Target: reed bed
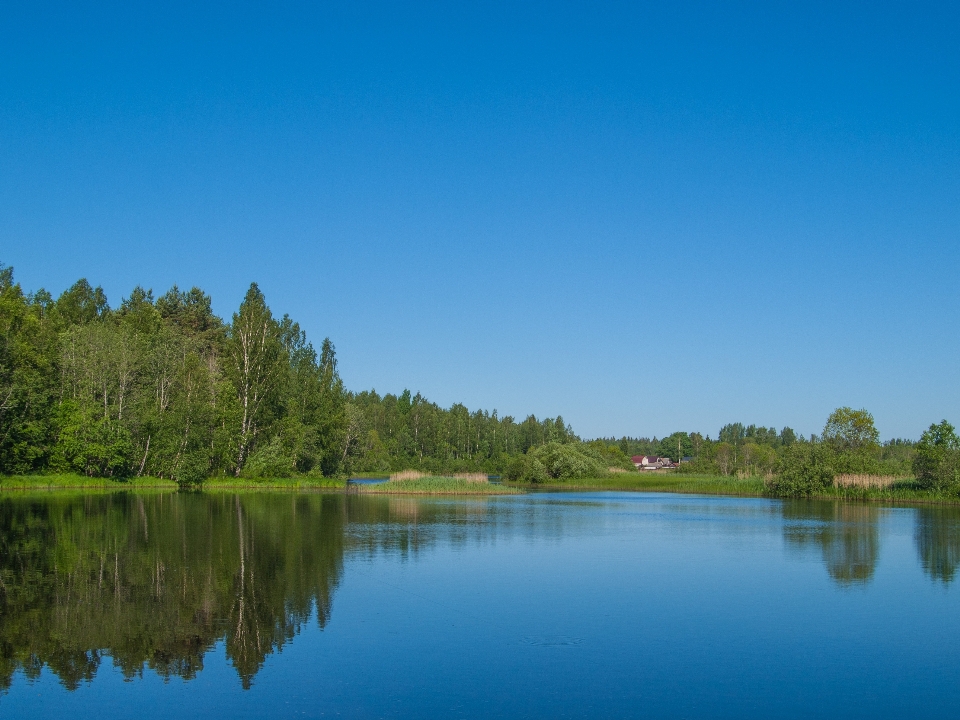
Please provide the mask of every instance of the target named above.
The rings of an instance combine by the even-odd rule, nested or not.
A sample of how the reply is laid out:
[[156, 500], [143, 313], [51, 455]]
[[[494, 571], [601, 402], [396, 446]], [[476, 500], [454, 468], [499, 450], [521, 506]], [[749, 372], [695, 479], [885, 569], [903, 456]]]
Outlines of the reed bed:
[[441, 475], [432, 475], [418, 471], [412, 470], [404, 470], [390, 475], [390, 482], [401, 482], [431, 478], [454, 479], [477, 483], [485, 483], [489, 482], [488, 477], [485, 473], [457, 473]]
[[887, 475], [853, 474], [840, 474], [835, 477], [834, 482], [835, 487], [844, 488], [855, 488], [888, 489], [898, 483], [908, 479], [906, 477]]
[[520, 493], [518, 489], [488, 482], [485, 475], [482, 482], [476, 480], [459, 477], [420, 476], [415, 478], [409, 477], [403, 480], [369, 485], [357, 485], [357, 492], [365, 494], [397, 494], [442, 495], [512, 494]]

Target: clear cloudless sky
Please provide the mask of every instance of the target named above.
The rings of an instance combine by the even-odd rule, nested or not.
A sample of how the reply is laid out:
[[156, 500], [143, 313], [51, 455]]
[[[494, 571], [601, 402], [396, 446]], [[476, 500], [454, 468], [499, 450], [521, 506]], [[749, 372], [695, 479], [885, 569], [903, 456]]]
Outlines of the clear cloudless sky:
[[960, 6], [950, 2], [577, 3], [573, 2], [49, 3], [10, 1], [0, 5], [0, 255], [27, 291], [44, 287], [56, 295], [82, 276], [104, 287], [114, 307], [139, 283], [160, 295], [174, 283], [205, 289], [228, 320], [252, 280], [258, 282], [275, 314], [290, 313], [315, 342], [332, 337], [347, 387], [396, 393], [408, 387], [445, 406], [458, 402], [516, 416], [561, 414], [581, 436], [662, 435], [681, 428], [715, 435], [723, 423], [740, 421], [818, 433], [831, 409], [844, 404], [873, 411], [882, 437], [917, 437], [930, 422], [960, 418]]

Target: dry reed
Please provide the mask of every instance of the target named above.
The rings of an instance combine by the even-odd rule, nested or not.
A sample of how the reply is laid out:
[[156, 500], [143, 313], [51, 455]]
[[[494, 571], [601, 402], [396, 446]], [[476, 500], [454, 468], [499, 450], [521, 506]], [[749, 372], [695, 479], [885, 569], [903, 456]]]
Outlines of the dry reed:
[[391, 482], [395, 481], [416, 480], [427, 476], [428, 474], [413, 470], [405, 470], [397, 473], [392, 473], [389, 478]]
[[452, 478], [470, 482], [480, 482], [484, 483], [488, 482], [488, 476], [484, 473], [457, 473], [441, 475], [432, 475], [414, 470], [405, 470], [390, 475], [390, 482], [416, 480], [424, 478], [435, 477]]
[[896, 476], [887, 476], [863, 474], [840, 474], [835, 477], [834, 484], [837, 487], [846, 487], [869, 488], [884, 489], [889, 488], [898, 482], [907, 478]]

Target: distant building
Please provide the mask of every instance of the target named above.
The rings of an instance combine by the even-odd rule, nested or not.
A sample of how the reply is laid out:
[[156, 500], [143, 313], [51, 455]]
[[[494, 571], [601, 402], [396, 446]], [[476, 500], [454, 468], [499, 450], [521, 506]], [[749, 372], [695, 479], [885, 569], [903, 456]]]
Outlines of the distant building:
[[634, 465], [641, 470], [654, 470], [677, 467], [670, 458], [666, 457], [643, 455], [638, 455], [631, 458]]

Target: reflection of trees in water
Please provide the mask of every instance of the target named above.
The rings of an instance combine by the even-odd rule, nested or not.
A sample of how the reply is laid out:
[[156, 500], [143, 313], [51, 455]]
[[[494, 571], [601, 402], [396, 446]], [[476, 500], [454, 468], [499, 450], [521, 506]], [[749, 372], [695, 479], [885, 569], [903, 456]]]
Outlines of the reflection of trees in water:
[[333, 593], [342, 574], [343, 516], [338, 497], [315, 495], [143, 495], [112, 494], [65, 498], [4, 498], [0, 503], [0, 687], [8, 686], [17, 668], [34, 678], [45, 664], [71, 689], [94, 676], [105, 653], [128, 678], [140, 674], [145, 665], [164, 677], [192, 678], [203, 666], [203, 655], [219, 640], [225, 641], [227, 655], [246, 687], [271, 652], [293, 637], [315, 609], [321, 627], [328, 620]]
[[105, 656], [129, 678], [149, 668], [163, 677], [192, 678], [203, 669], [204, 656], [218, 642], [224, 642], [227, 657], [247, 688], [267, 657], [294, 637], [314, 611], [321, 628], [328, 622], [345, 555], [369, 556], [380, 552], [407, 558], [442, 543], [457, 546], [480, 544], [503, 536], [522, 536], [550, 542], [575, 534], [593, 533], [605, 510], [599, 503], [516, 498], [504, 503], [494, 498], [435, 499], [333, 494], [113, 494], [0, 497], [0, 689], [8, 687], [16, 670], [35, 678], [46, 665], [70, 690], [93, 678]]
[[948, 584], [953, 580], [960, 561], [960, 509], [953, 507], [923, 507], [917, 509], [915, 541], [920, 561], [925, 572], [933, 579]]
[[869, 581], [874, 574], [879, 554], [879, 520], [881, 509], [873, 506], [839, 502], [805, 501], [784, 501], [782, 510], [785, 522], [784, 533], [787, 542], [801, 548], [813, 546], [820, 548], [824, 563], [831, 578], [841, 585], [861, 584]]

